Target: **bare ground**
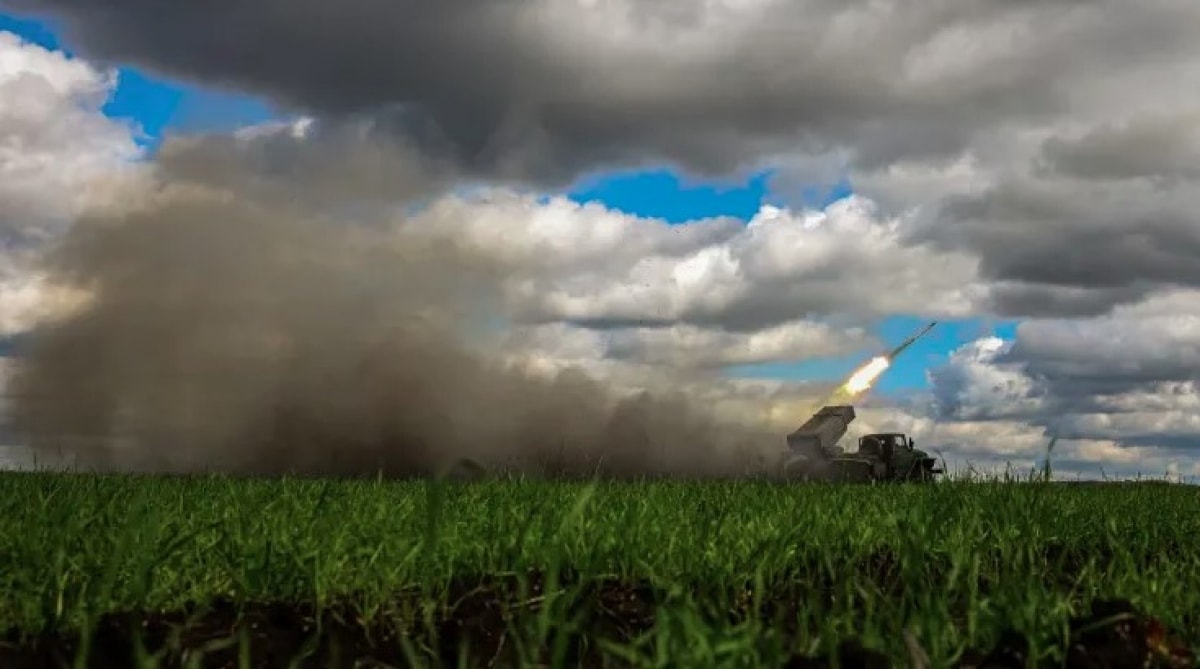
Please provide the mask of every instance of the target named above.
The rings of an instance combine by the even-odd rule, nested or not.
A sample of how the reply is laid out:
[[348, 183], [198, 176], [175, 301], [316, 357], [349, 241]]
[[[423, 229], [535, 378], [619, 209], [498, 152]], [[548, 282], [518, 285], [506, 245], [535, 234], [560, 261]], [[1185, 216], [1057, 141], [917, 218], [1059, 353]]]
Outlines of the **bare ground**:
[[[134, 612], [102, 616], [91, 635], [86, 667], [132, 667], [140, 652], [159, 656], [161, 667], [239, 667], [239, 654], [245, 653], [251, 667], [412, 667], [414, 658], [422, 664], [454, 666], [464, 650], [474, 666], [515, 666], [519, 641], [512, 636], [512, 619], [535, 614], [546, 601], [547, 583], [535, 573], [523, 580], [488, 578], [450, 587], [448, 605], [423, 616], [411, 597], [392, 610], [368, 614], [344, 603], [320, 608], [307, 604], [220, 601], [164, 613]], [[1179, 668], [1197, 666], [1195, 655], [1157, 621], [1139, 613], [1126, 601], [1099, 601], [1090, 615], [1072, 620], [1066, 667], [1073, 669], [1112, 667]], [[566, 635], [565, 658], [567, 666], [602, 667], [625, 666], [596, 647], [596, 638], [625, 643], [654, 626], [655, 610], [664, 595], [645, 584], [599, 580], [571, 590], [576, 593], [563, 613], [575, 623]], [[0, 642], [0, 668], [70, 667], [83, 641], [78, 637], [53, 634], [24, 634], [11, 629]], [[963, 669], [1027, 667], [1028, 643], [1021, 635], [1008, 630], [994, 648], [968, 651], [957, 665]], [[760, 604], [758, 615], [777, 620], [786, 637], [799, 633], [788, 621], [804, 603], [782, 593]], [[893, 667], [885, 656], [848, 641], [837, 652], [840, 667]], [[794, 668], [832, 667], [833, 658], [793, 656], [781, 665]], [[736, 620], [749, 613], [749, 604], [714, 613]], [[910, 642], [910, 664], [920, 665], [921, 649]]]

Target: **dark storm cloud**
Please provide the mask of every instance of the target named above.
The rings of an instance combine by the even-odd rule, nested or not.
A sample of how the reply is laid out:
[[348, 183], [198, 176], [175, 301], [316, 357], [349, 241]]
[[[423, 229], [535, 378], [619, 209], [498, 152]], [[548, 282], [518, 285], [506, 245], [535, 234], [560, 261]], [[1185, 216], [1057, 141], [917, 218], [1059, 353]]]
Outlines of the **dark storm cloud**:
[[1073, 286], [1047, 285], [1029, 282], [1017, 282], [1001, 281], [991, 285], [987, 298], [989, 311], [1003, 317], [1088, 317], [1102, 315], [1109, 312], [1116, 305], [1135, 303], [1153, 292], [1155, 287], [1143, 281], [1127, 286], [1094, 288]]
[[996, 314], [1018, 317], [1102, 315], [1117, 305], [1134, 303], [1159, 290], [1180, 285], [1200, 286], [1200, 217], [1183, 192], [1157, 197], [1152, 187], [1139, 184], [1123, 186], [1078, 186], [1054, 181], [1039, 183], [1013, 180], [974, 195], [951, 196], [938, 205], [938, 221], [913, 237], [941, 248], [974, 252], [981, 258], [980, 274], [992, 283], [989, 300]]
[[1062, 337], [1056, 344], [1051, 337], [1039, 338], [1035, 335], [1018, 339], [1010, 351], [998, 358], [997, 362], [1019, 364], [1027, 376], [1043, 384], [1051, 393], [1067, 402], [1082, 402], [1081, 408], [1100, 409], [1097, 398], [1142, 390], [1156, 391], [1161, 383], [1200, 380], [1200, 353], [1195, 346], [1180, 346], [1173, 342], [1156, 341], [1142, 342], [1130, 339], [1126, 347], [1111, 346], [1099, 347], [1077, 338]]
[[1154, 114], [1123, 123], [1108, 123], [1075, 137], [1053, 137], [1043, 144], [1043, 157], [1048, 168], [1061, 174], [1088, 179], [1124, 179], [1147, 178], [1166, 183], [1200, 178], [1200, 116], [1194, 112], [1185, 114]]
[[1185, 36], [1176, 4], [1159, 3], [1144, 12], [1121, 11], [1121, 3], [1100, 5], [1126, 22], [1120, 36], [1136, 35], [1142, 41], [1112, 43], [1112, 24], [1101, 22], [1092, 32], [1065, 30], [1064, 39], [1032, 41], [1013, 57], [961, 66], [953, 31], [969, 35], [1004, 21], [1015, 31], [1096, 21], [1096, 3], [926, 2], [902, 7], [861, 2], [762, 2], [734, 9], [718, 3], [629, 1], [588, 6], [565, 0], [459, 0], [435, 3], [382, 0], [216, 0], [200, 3], [162, 3], [149, 0], [7, 0], [10, 7], [60, 18], [90, 57], [135, 62], [171, 75], [241, 89], [329, 118], [366, 112], [483, 172], [558, 178], [601, 163], [673, 159], [702, 171], [725, 171], [763, 151], [779, 151], [779, 141], [819, 150], [841, 143], [855, 143], [858, 164], [874, 165], [917, 154], [956, 154], [976, 126], [1004, 119], [1046, 117], [1068, 109], [1059, 81], [1082, 71], [1097, 71], [1114, 62], [1143, 62], [1176, 47]]

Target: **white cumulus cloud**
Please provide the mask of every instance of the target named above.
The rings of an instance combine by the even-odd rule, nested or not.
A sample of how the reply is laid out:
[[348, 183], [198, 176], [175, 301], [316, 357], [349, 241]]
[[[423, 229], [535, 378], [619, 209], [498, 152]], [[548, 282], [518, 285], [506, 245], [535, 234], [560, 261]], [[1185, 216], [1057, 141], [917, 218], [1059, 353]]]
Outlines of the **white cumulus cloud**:
[[85, 62], [22, 40], [13, 33], [0, 31], [0, 337], [25, 330], [64, 298], [49, 291], [30, 267], [38, 250], [61, 234], [87, 205], [111, 196], [111, 185], [140, 154], [131, 125], [108, 118], [101, 111], [117, 83], [114, 74], [96, 68]]
[[679, 225], [626, 215], [595, 204], [580, 205], [558, 197], [542, 203], [534, 196], [495, 191], [467, 201], [455, 196], [434, 204], [414, 221], [413, 227], [461, 238], [511, 263], [516, 268], [508, 289], [514, 311], [525, 319], [584, 322], [599, 328], [636, 324], [663, 326], [681, 324], [744, 332], [776, 327], [810, 316], [868, 317], [899, 312], [949, 316], [970, 314], [985, 289], [974, 282], [975, 261], [971, 257], [904, 244], [903, 220], [882, 218], [868, 200], [853, 197], [833, 203], [823, 211], [792, 210], [766, 206], [747, 223], [722, 218]]

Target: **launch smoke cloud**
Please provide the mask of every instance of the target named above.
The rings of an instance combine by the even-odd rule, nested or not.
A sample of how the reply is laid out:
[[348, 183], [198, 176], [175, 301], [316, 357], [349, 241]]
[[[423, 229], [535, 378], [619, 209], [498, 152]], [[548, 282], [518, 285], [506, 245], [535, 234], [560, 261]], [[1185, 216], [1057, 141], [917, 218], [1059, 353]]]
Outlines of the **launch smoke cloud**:
[[[644, 393], [621, 397], [576, 369], [547, 378], [501, 362], [491, 348], [502, 312], [497, 280], [511, 269], [479, 248], [467, 249], [450, 238], [406, 225], [404, 206], [433, 191], [427, 170], [403, 162], [403, 153], [385, 154], [398, 174], [427, 179], [394, 185], [405, 196], [381, 206], [364, 197], [364, 184], [344, 178], [371, 144], [347, 136], [335, 152], [303, 137], [172, 142], [152, 166], [154, 175], [121, 202], [84, 215], [45, 260], [44, 269], [55, 283], [91, 295], [82, 307], [34, 332], [11, 382], [13, 426], [39, 451], [71, 453], [82, 467], [160, 472], [215, 471], [270, 474], [429, 474], [464, 458], [521, 471], [613, 475], [666, 474], [694, 476], [746, 474], [752, 455], [779, 449], [780, 436], [716, 418], [686, 397]], [[287, 162], [270, 160], [281, 145], [287, 148]], [[379, 176], [372, 186], [381, 195], [387, 186]]]

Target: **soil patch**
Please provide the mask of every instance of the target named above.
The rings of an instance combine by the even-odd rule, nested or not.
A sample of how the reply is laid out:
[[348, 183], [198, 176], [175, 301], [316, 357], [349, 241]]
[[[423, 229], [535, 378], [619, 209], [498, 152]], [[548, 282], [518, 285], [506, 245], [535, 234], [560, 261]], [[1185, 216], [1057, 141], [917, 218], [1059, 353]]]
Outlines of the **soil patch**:
[[[364, 667], [457, 666], [461, 653], [471, 658], [470, 666], [516, 666], [519, 648], [539, 648], [539, 639], [521, 637], [521, 630], [533, 630], [529, 617], [543, 612], [568, 623], [559, 631], [560, 659], [570, 666], [599, 667], [624, 666], [597, 648], [596, 639], [625, 642], [654, 627], [654, 611], [666, 595], [644, 584], [604, 580], [566, 589], [574, 595], [564, 599], [538, 574], [520, 580], [495, 578], [451, 587], [447, 606], [423, 612], [414, 599], [400, 601], [393, 609], [369, 616], [347, 604], [317, 609], [310, 605], [273, 602], [236, 604], [227, 600], [165, 613], [139, 612], [105, 615], [92, 630], [90, 639], [56, 634], [24, 635], [12, 629], [0, 643], [0, 666], [6, 669], [71, 667], [80, 648], [87, 647], [87, 667], [132, 667], [140, 654], [157, 656], [160, 667], [237, 667], [243, 653], [253, 667]], [[1158, 621], [1143, 615], [1125, 601], [1099, 601], [1089, 615], [1072, 620], [1066, 667], [1077, 669], [1108, 667], [1139, 667], [1173, 669], [1196, 666], [1196, 658], [1181, 640], [1173, 637]], [[991, 669], [1027, 667], [1029, 643], [1012, 631], [1004, 633], [994, 649], [968, 652], [957, 666], [963, 669]], [[892, 667], [887, 657], [849, 641], [837, 650], [837, 665], [845, 668]], [[794, 656], [780, 666], [799, 669], [833, 667], [835, 658]], [[777, 614], [795, 610], [798, 603], [774, 600], [767, 603]], [[922, 650], [909, 640], [912, 656], [904, 665], [921, 666]], [[546, 667], [552, 664], [549, 648], [545, 650]]]

